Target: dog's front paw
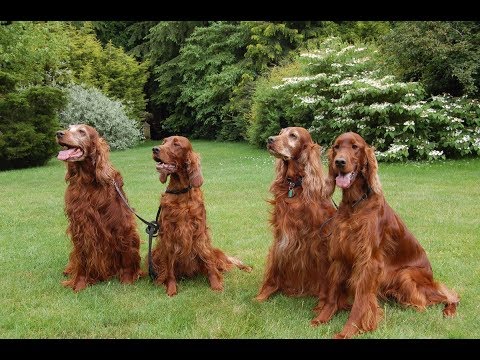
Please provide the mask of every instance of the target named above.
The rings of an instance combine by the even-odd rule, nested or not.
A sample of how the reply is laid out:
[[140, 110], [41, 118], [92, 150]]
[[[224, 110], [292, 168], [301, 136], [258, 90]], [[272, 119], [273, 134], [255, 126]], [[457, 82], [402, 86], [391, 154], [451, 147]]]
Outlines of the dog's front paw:
[[222, 291], [223, 289], [223, 277], [219, 274], [214, 273], [210, 273], [208, 277], [211, 289], [215, 291]]
[[347, 339], [351, 338], [356, 335], [360, 332], [359, 328], [357, 327], [353, 324], [346, 324], [340, 333], [335, 334], [333, 338], [334, 339]]
[[132, 284], [136, 279], [131, 271], [127, 270], [124, 270], [120, 272], [120, 281], [121, 283]]
[[66, 266], [64, 270], [63, 269], [63, 274], [64, 276], [68, 276], [68, 275], [72, 274], [73, 270], [73, 266], [71, 262], [69, 262]]
[[176, 295], [177, 293], [177, 287], [175, 282], [169, 282], [167, 286], [166, 292], [169, 297], [172, 297]]
[[211, 289], [215, 291], [223, 291], [223, 287], [222, 283], [217, 283], [215, 284], [211, 284]]
[[268, 299], [268, 296], [263, 294], [261, 294], [257, 296], [253, 299], [258, 302], [263, 302]]
[[75, 279], [71, 279], [63, 281], [62, 280], [62, 285], [66, 287], [70, 287], [74, 290], [72, 291], [78, 292], [84, 289], [88, 286], [88, 284], [85, 277], [84, 276], [80, 276]]

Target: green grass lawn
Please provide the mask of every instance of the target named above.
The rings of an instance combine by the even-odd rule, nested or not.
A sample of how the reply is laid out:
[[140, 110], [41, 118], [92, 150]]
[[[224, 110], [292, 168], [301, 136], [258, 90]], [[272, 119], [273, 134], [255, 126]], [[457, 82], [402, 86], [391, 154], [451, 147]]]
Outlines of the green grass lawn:
[[[266, 256], [273, 238], [268, 223], [268, 190], [274, 175], [273, 158], [264, 150], [253, 148], [247, 144], [193, 141], [194, 150], [201, 154], [208, 222], [213, 234], [213, 244], [228, 253], [239, 257], [254, 268], [250, 274], [234, 269], [226, 274], [224, 280], [225, 289], [221, 294], [211, 291], [204, 276], [179, 281], [178, 296], [169, 299], [163, 287], [154, 286], [147, 276], [133, 285], [124, 285], [114, 280], [91, 286], [77, 294], [60, 284], [71, 246], [65, 232], [67, 223], [64, 213], [65, 165], [54, 158], [45, 167], [14, 171], [0, 172], [0, 338], [329, 338], [340, 331], [347, 318], [347, 312], [339, 313], [326, 325], [314, 329], [310, 325], [316, 300], [312, 297], [294, 298], [276, 295], [261, 305], [253, 301], [262, 280]], [[440, 305], [430, 307], [423, 312], [403, 308], [393, 303], [381, 303], [385, 315], [376, 331], [364, 334], [358, 338], [480, 338], [480, 288], [480, 159], [432, 163], [380, 164], [380, 177], [387, 200], [401, 216], [428, 253], [436, 278], [460, 293], [461, 301], [456, 319], [443, 319]], [[112, 152], [111, 159], [116, 168], [122, 173], [129, 202], [142, 217], [154, 219], [160, 196], [167, 186], [159, 182], [151, 155], [152, 142], [147, 142], [132, 150]], [[137, 221], [143, 241], [141, 248], [142, 256], [146, 256], [148, 245], [143, 223]], [[334, 196], [338, 200], [341, 193], [337, 191]]]

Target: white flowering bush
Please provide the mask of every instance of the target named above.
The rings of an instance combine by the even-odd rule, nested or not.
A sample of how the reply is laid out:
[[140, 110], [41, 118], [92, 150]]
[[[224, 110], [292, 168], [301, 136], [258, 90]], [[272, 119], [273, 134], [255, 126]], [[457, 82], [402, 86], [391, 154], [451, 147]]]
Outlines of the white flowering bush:
[[124, 105], [119, 101], [111, 100], [96, 88], [85, 88], [79, 85], [71, 85], [66, 88], [68, 95], [68, 103], [64, 111], [60, 112], [60, 125], [65, 128], [72, 124], [78, 124], [82, 123], [90, 125], [96, 128], [100, 135], [105, 138], [109, 144], [111, 149], [124, 149], [134, 147], [142, 138], [141, 131], [137, 126], [137, 122], [133, 119], [127, 117]]
[[375, 146], [378, 160], [395, 161], [410, 159], [442, 159], [480, 153], [480, 107], [477, 101], [465, 97], [455, 98], [448, 95], [427, 98], [423, 87], [419, 83], [395, 81], [394, 76], [382, 73], [382, 61], [374, 45], [348, 45], [335, 38], [329, 38], [317, 50], [301, 53], [297, 66], [290, 66], [289, 76], [278, 77], [279, 70], [274, 71], [269, 78], [258, 83], [251, 112], [252, 121], [249, 136], [251, 142], [264, 146], [266, 139], [286, 126], [302, 126], [308, 128], [316, 142], [328, 146], [341, 133], [349, 131], [359, 132], [369, 144]]

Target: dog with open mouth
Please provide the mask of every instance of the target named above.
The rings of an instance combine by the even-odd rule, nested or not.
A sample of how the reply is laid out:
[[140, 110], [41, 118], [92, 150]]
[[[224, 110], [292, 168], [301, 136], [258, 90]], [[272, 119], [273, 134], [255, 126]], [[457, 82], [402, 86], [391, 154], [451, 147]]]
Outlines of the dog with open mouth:
[[342, 199], [333, 221], [331, 239], [329, 245], [329, 256], [331, 263], [328, 273], [329, 284], [326, 302], [316, 308], [318, 316], [311, 321], [314, 326], [327, 322], [340, 310], [345, 307], [345, 301], [353, 302], [348, 319], [341, 332], [334, 336], [338, 338], [349, 338], [359, 333], [375, 330], [382, 313], [378, 305], [378, 298], [394, 300], [403, 305], [422, 310], [428, 305], [444, 304], [443, 315], [449, 317], [455, 315], [459, 297], [453, 290], [448, 289], [445, 285], [434, 280], [432, 267], [422, 246], [386, 201], [378, 175], [378, 166], [374, 151], [358, 133], [348, 132], [337, 137], [328, 153], [330, 182], [342, 189]]
[[117, 192], [115, 184], [124, 197], [122, 177], [109, 160], [109, 146], [93, 127], [81, 123], [56, 132], [56, 142], [63, 147], [56, 158], [65, 162], [67, 169], [65, 179], [68, 184], [65, 194], [65, 212], [69, 221], [67, 232], [70, 235], [73, 247], [69, 257], [69, 262], [63, 273], [71, 278], [63, 282], [64, 286], [70, 287], [77, 292], [92, 284], [117, 276], [122, 283], [132, 283], [144, 274], [141, 270], [140, 240], [134, 215], [127, 207]]
[[204, 180], [202, 173], [199, 155], [194, 151], [190, 142], [186, 137], [178, 136], [172, 136], [164, 139], [161, 145], [153, 147], [152, 154], [161, 183], [166, 183], [169, 176], [169, 180], [166, 190], [161, 196], [160, 203], [159, 232], [156, 245], [152, 252], [152, 260], [156, 284], [165, 284], [168, 297], [177, 295], [177, 279], [183, 277], [192, 277], [201, 273], [208, 277], [211, 289], [218, 291], [223, 290], [223, 272], [235, 266], [242, 270], [250, 272], [251, 268], [235, 257], [226, 255], [223, 251], [212, 246], [210, 231], [207, 225], [205, 204], [201, 187]]

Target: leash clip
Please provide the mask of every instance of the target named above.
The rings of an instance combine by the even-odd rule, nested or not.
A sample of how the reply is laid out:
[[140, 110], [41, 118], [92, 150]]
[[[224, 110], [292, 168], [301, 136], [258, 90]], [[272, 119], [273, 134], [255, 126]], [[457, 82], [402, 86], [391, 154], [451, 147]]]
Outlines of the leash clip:
[[156, 221], [152, 221], [148, 223], [146, 229], [145, 228], [146, 233], [154, 237], [156, 237], [158, 234], [159, 227]]

